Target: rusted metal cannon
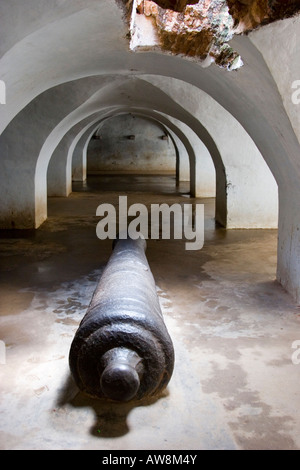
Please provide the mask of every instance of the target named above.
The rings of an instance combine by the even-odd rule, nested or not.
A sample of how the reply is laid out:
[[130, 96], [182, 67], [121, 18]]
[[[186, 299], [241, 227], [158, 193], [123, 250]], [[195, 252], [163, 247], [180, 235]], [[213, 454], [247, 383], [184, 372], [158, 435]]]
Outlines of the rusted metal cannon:
[[103, 398], [124, 402], [132, 400], [139, 400], [159, 394], [167, 385], [172, 375], [174, 364], [174, 351], [172, 342], [164, 322], [156, 290], [155, 282], [145, 255], [146, 241], [141, 239], [135, 240], [129, 239], [115, 241], [113, 252], [102, 275], [86, 314], [80, 324], [71, 346], [69, 360], [71, 373], [79, 389], [92, 397]]

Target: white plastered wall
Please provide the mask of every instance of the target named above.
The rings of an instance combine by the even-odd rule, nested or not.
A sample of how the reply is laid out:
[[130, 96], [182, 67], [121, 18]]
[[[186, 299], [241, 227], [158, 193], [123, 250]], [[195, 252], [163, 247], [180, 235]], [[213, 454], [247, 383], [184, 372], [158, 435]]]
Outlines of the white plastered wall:
[[[250, 34], [250, 39], [262, 55], [275, 81], [282, 99], [283, 104], [297, 138], [300, 143], [300, 102], [299, 98], [300, 62], [300, 16], [277, 22]], [[300, 158], [300, 148], [298, 154], [298, 163], [294, 168], [294, 178], [281, 178], [279, 186], [279, 233], [277, 275], [278, 280], [300, 303], [300, 182], [300, 170], [299, 166]], [[290, 170], [290, 165], [283, 155], [281, 168], [286, 169], [286, 176]], [[276, 38], [276, 47], [272, 47]]]
[[163, 127], [159, 123], [149, 119], [131, 114], [120, 114], [104, 121], [98, 131], [99, 139], [92, 139], [89, 146], [88, 153], [88, 174], [115, 173], [171, 174], [175, 174], [176, 168], [176, 154], [173, 143]]
[[213, 161], [206, 147], [196, 134], [185, 124], [173, 118], [169, 117], [170, 121], [174, 123], [184, 134], [188, 139], [192, 146], [196, 155], [195, 168], [191, 168], [189, 164], [185, 165], [184, 160], [181, 162], [182, 172], [186, 173], [190, 170], [190, 174], [188, 179], [191, 183], [192, 187], [192, 192], [196, 197], [207, 198], [216, 196], [216, 173]]
[[[213, 138], [219, 150], [226, 171], [227, 191], [227, 228], [278, 228], [278, 188], [275, 180], [265, 161], [251, 138], [233, 116], [225, 110], [205, 93], [191, 86], [187, 87], [184, 83], [174, 79], [166, 79], [162, 77], [146, 76], [145, 78], [169, 95], [176, 102], [185, 108], [203, 124]], [[202, 180], [204, 185], [205, 171]], [[201, 179], [199, 179], [199, 185], [201, 185]]]

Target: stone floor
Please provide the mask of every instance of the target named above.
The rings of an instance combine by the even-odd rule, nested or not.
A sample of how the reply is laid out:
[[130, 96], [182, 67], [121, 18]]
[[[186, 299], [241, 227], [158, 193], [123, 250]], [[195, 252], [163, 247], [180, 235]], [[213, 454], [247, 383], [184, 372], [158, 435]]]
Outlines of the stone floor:
[[98, 280], [111, 252], [111, 241], [99, 241], [96, 236], [96, 207], [103, 202], [117, 204], [119, 195], [128, 195], [129, 203], [189, 202], [186, 185], [176, 188], [174, 177], [105, 176], [91, 178], [86, 185], [76, 184], [70, 198], [54, 198], [49, 200], [49, 219], [35, 232], [1, 232], [0, 238], [0, 340], [5, 347], [0, 358], [0, 408], [0, 449], [17, 449], [180, 450], [223, 449], [300, 449], [300, 364], [296, 365], [297, 350], [292, 348], [293, 342], [300, 339], [300, 309], [275, 281], [277, 232], [273, 230], [226, 230], [214, 227], [214, 199], [193, 201], [205, 204], [205, 244], [201, 251], [186, 251], [184, 240], [153, 240], [148, 242], [147, 257], [155, 278], [165, 320], [174, 343], [176, 358], [174, 374], [165, 393], [157, 399], [140, 403], [114, 404], [91, 399], [78, 392], [70, 377], [68, 366], [69, 347], [81, 319], [84, 315]]

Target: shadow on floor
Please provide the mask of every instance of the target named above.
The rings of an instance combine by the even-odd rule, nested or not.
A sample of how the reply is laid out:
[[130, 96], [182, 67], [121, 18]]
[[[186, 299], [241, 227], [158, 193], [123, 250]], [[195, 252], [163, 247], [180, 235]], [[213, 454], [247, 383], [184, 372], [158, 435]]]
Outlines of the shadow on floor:
[[125, 403], [114, 402], [109, 400], [93, 398], [86, 395], [79, 390], [73, 380], [71, 374], [69, 374], [58, 398], [56, 406], [63, 407], [68, 404], [74, 408], [91, 408], [95, 415], [95, 423], [90, 429], [90, 435], [101, 438], [117, 438], [125, 435], [130, 432], [127, 420], [130, 413], [134, 408], [140, 407], [151, 406], [159, 400], [168, 396], [168, 391], [165, 390], [158, 396], [139, 401], [132, 401]]

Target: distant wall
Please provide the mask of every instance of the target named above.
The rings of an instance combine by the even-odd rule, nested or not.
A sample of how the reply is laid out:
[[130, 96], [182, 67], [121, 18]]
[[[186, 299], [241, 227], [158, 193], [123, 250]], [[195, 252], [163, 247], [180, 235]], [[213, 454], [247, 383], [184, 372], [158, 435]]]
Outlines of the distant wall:
[[104, 122], [97, 133], [100, 138], [99, 140], [93, 138], [89, 144], [87, 158], [87, 170], [88, 174], [95, 174], [103, 172], [116, 173], [120, 172], [129, 173], [139, 173], [139, 172], [151, 174], [170, 173], [175, 174], [176, 170], [176, 154], [174, 146], [169, 136], [162, 138], [166, 135], [163, 127], [148, 119], [128, 114], [114, 117]]

